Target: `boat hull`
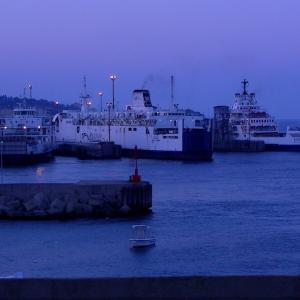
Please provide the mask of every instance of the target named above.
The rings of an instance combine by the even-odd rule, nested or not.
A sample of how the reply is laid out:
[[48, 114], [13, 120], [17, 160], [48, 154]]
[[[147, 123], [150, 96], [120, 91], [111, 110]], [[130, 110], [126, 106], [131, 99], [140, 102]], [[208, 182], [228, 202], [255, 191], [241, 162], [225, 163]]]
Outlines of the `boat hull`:
[[300, 145], [295, 145], [289, 144], [291, 145], [277, 144], [265, 144], [265, 147], [267, 151], [274, 151], [291, 152], [300, 152]]
[[131, 244], [131, 248], [143, 248], [148, 247], [155, 246], [155, 239], [132, 239], [130, 240]]

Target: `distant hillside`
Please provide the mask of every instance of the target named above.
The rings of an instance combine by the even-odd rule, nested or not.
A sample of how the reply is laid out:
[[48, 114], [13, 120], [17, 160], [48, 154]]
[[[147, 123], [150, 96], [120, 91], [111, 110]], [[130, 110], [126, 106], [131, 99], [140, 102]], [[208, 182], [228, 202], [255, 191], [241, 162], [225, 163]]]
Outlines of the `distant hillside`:
[[0, 97], [0, 114], [1, 116], [10, 114], [13, 109], [22, 106], [24, 104], [28, 107], [37, 109], [39, 115], [53, 115], [63, 110], [80, 110], [80, 103], [74, 103], [70, 105], [60, 104], [62, 103], [56, 104], [55, 102], [42, 99], [33, 99], [25, 98], [25, 99], [17, 97], [11, 97], [4, 95]]

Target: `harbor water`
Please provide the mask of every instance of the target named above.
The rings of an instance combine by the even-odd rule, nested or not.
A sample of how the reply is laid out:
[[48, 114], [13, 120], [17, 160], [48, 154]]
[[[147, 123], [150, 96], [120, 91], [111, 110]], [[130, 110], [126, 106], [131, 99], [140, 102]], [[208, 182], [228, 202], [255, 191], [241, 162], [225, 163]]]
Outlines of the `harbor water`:
[[[215, 153], [213, 162], [187, 163], [175, 161], [139, 160], [139, 166], [143, 179], [151, 181], [153, 185], [153, 210], [149, 215], [132, 219], [84, 219], [64, 221], [0, 221], [1, 246], [0, 251], [0, 277], [22, 271], [24, 277], [74, 277], [121, 276], [190, 275], [259, 274], [300, 274], [300, 246], [300, 166], [299, 161], [300, 153], [266, 153]], [[111, 160], [82, 160], [66, 157], [57, 157], [53, 162], [26, 167], [4, 169], [4, 182], [75, 182], [88, 179], [126, 179], [132, 173], [133, 165], [129, 159]], [[129, 250], [129, 240], [131, 233], [131, 226], [135, 224], [146, 224], [152, 226], [158, 246], [142, 251]]]

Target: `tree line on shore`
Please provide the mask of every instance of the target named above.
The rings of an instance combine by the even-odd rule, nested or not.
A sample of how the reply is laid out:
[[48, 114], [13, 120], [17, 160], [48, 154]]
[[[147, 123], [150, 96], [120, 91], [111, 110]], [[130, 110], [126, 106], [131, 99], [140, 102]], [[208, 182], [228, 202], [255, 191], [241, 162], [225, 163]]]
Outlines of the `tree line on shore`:
[[45, 115], [53, 115], [63, 110], [80, 110], [80, 103], [67, 104], [59, 103], [55, 101], [51, 101], [43, 99], [25, 98], [8, 96], [3, 94], [0, 98], [0, 115], [5, 115], [10, 113], [14, 108], [23, 107], [33, 108], [37, 109], [38, 113]]

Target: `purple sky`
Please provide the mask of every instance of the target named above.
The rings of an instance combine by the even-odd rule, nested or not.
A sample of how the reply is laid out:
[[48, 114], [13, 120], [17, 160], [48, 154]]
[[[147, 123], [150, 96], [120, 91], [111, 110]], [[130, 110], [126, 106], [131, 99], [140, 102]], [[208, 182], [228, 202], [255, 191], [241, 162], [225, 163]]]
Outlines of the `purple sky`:
[[[115, 73], [119, 78], [116, 84], [116, 97], [121, 107], [130, 101], [132, 89], [146, 87], [151, 91], [153, 103], [168, 106], [170, 102], [169, 75], [175, 74], [175, 100], [182, 106], [196, 109], [211, 114], [213, 105], [233, 103], [233, 93], [240, 89], [240, 81], [246, 77], [250, 82], [250, 89], [256, 91], [258, 99], [271, 113], [279, 118], [300, 118], [300, 17], [300, 0], [86, 0], [1, 0], [0, 36], [1, 40], [0, 73], [0, 94], [21, 95], [25, 83], [32, 83], [34, 97], [52, 100], [58, 99], [67, 103], [77, 101], [81, 88], [82, 76], [87, 75], [89, 93], [95, 96], [98, 90], [103, 90], [105, 101], [111, 98], [111, 84], [108, 79], [109, 74]], [[99, 100], [94, 96], [94, 102]]]

